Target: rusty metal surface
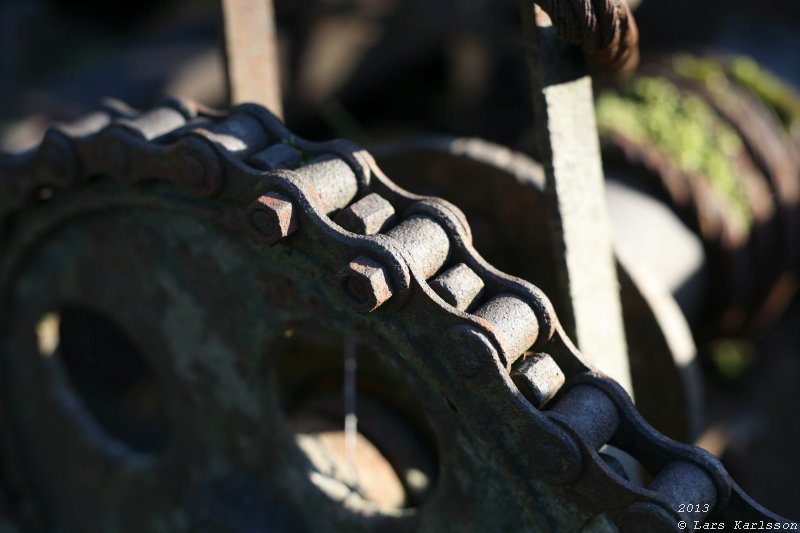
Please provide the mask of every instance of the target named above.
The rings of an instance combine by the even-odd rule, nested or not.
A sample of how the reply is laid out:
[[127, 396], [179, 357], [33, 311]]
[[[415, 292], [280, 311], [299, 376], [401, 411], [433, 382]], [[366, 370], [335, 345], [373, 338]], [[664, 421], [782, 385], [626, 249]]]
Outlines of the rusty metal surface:
[[[638, 29], [627, 0], [576, 1], [571, 4], [549, 0], [538, 0], [536, 6], [542, 10], [542, 16], [547, 16], [564, 40], [582, 47], [587, 57], [596, 70], [616, 73], [629, 73], [636, 69], [639, 59], [639, 36]], [[533, 2], [526, 1], [527, 9], [533, 7]]]
[[557, 302], [559, 312], [565, 319], [565, 326], [574, 336], [578, 345], [596, 366], [618, 381], [629, 393], [633, 391], [618, 294], [618, 286], [611, 248], [610, 231], [603, 189], [604, 183], [599, 143], [596, 131], [591, 81], [587, 73], [579, 49], [559, 39], [553, 26], [537, 27], [532, 1], [520, 0], [520, 9], [522, 13], [526, 47], [531, 74], [532, 92], [536, 117], [535, 125], [541, 161], [545, 172], [550, 217], [556, 233], [560, 235], [554, 251], [568, 298]]
[[[75, 137], [53, 129], [38, 150], [1, 162], [2, 201], [2, 342], [0, 383], [5, 415], [0, 434], [10, 437], [21, 475], [14, 480], [49, 527], [111, 531], [217, 530], [246, 531], [279, 520], [287, 527], [321, 530], [578, 530], [589, 521], [597, 528], [629, 523], [630, 516], [644, 516], [670, 531], [684, 518], [675, 505], [685, 499], [708, 495], [711, 512], [698, 520], [782, 520], [746, 498], [715, 458], [699, 449], [670, 441], [643, 421], [620, 385], [593, 368], [570, 343], [544, 294], [532, 284], [497, 271], [477, 254], [463, 214], [444, 200], [409, 194], [387, 179], [364, 150], [346, 142], [312, 143], [296, 138], [273, 116], [258, 106], [240, 106], [227, 115], [211, 114], [179, 101], [162, 105], [182, 113], [185, 125], [152, 137], [137, 125], [159, 130], [148, 112]], [[432, 421], [442, 464], [433, 496], [418, 508], [386, 510], [367, 501], [329, 477], [316, 475], [291, 439], [276, 397], [273, 345], [293, 323], [356, 332], [399, 367]], [[166, 384], [174, 435], [156, 457], [128, 449], [96, 429], [65, 386], [57, 358], [46, 356], [32, 334], [42, 314], [67, 302], [105, 313], [142, 346], [142, 352]], [[336, 211], [372, 193], [391, 203], [401, 225], [410, 219], [448, 237], [423, 259], [411, 233], [361, 235], [344, 230], [333, 221]], [[565, 383], [545, 410], [536, 409], [513, 384], [511, 371], [528, 350], [549, 354], [564, 374]], [[359, 256], [380, 264], [393, 295], [375, 310], [354, 309], [342, 298], [336, 273]], [[428, 283], [434, 265], [444, 269], [464, 263], [485, 285], [475, 313], [460, 311], [437, 296]], [[272, 192], [287, 198], [297, 216], [297, 229], [271, 246], [249, 220], [249, 209], [257, 199]], [[328, 164], [265, 172], [248, 164], [250, 157], [277, 143], [291, 143], [309, 162], [324, 154], [344, 165]], [[630, 453], [656, 480], [646, 488], [627, 481], [598, 454], [598, 446], [608, 443]], [[585, 413], [597, 409], [609, 424], [599, 424]], [[333, 201], [321, 195], [320, 189], [335, 191]]]
[[225, 47], [229, 93], [229, 101], [233, 104], [250, 102], [264, 105], [280, 118], [284, 112], [281, 97], [280, 72], [273, 0], [222, 0], [222, 7], [225, 32]]
[[[403, 187], [450, 199], [464, 211], [473, 228], [475, 248], [496, 266], [523, 279], [536, 280], [538, 286], [556, 302], [566, 298], [563, 287], [558, 281], [558, 264], [552, 253], [554, 236], [548, 223], [542, 166], [524, 155], [483, 140], [442, 137], [425, 137], [404, 142], [390, 143], [376, 149], [378, 164]], [[637, 399], [637, 408], [658, 430], [678, 440], [691, 441], [701, 425], [702, 393], [694, 343], [686, 321], [669, 294], [647, 275], [634, 259], [615, 250], [625, 331], [630, 357], [632, 382]], [[436, 279], [430, 284], [436, 290]]]

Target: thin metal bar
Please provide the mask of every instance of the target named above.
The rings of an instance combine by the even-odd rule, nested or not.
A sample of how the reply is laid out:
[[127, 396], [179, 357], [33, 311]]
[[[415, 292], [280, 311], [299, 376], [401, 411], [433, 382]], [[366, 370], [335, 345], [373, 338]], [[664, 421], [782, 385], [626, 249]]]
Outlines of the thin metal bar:
[[224, 23], [226, 61], [230, 104], [248, 102], [258, 103], [265, 106], [275, 115], [282, 118], [283, 114], [280, 85], [280, 71], [273, 0], [222, 0], [222, 7]]
[[345, 416], [344, 423], [344, 447], [346, 465], [354, 479], [359, 479], [356, 465], [358, 432], [357, 427], [357, 342], [355, 336], [347, 336], [344, 340], [344, 376], [343, 399]]
[[562, 275], [561, 298], [554, 302], [562, 323], [584, 353], [595, 366], [618, 381], [628, 392], [632, 393], [630, 371], [619, 297], [619, 287], [611, 245], [610, 230], [604, 190], [604, 181], [594, 111], [591, 79], [587, 73], [582, 51], [559, 37], [545, 13], [536, 9], [532, 0], [520, 0], [526, 51], [531, 73], [538, 155], [545, 170], [551, 221], [561, 240], [557, 243], [556, 258]]

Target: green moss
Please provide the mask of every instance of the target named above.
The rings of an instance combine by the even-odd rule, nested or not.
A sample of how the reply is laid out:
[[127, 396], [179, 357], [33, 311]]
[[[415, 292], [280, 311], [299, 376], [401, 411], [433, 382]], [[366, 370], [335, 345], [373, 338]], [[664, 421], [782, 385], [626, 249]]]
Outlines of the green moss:
[[708, 347], [710, 359], [714, 366], [717, 373], [722, 377], [728, 380], [734, 381], [743, 378], [750, 369], [756, 360], [757, 352], [755, 346], [751, 343], [745, 340], [733, 339], [720, 339], [715, 341]]
[[672, 68], [675, 73], [683, 77], [697, 81], [707, 85], [715, 85], [719, 83], [726, 83], [726, 78], [723, 66], [719, 61], [711, 58], [694, 56], [686, 54], [679, 54], [672, 58]]
[[760, 99], [775, 112], [792, 136], [800, 140], [800, 95], [790, 86], [771, 73], [761, 68], [753, 59], [746, 57], [740, 57], [727, 62], [727, 74]]
[[788, 131], [796, 138], [800, 138], [800, 95], [790, 86], [769, 72], [763, 69], [750, 57], [738, 57], [727, 60], [681, 54], [675, 56], [672, 61], [673, 71], [679, 76], [703, 84], [714, 96], [723, 97], [732, 80], [759, 99], [774, 111]]
[[749, 228], [752, 218], [741, 180], [732, 162], [743, 148], [742, 141], [733, 129], [725, 123], [713, 109], [698, 96], [682, 92], [664, 77], [639, 77], [632, 80], [617, 93], [604, 93], [597, 100], [597, 120], [601, 136], [617, 133], [638, 142], [658, 148], [685, 172], [706, 178], [716, 193], [728, 207], [731, 215], [737, 218], [742, 225]]

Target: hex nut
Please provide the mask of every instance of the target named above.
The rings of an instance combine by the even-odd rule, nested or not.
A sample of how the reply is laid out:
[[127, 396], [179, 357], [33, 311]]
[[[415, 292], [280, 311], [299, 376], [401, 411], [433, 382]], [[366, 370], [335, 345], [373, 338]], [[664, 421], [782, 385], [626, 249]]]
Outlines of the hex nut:
[[389, 275], [381, 264], [366, 256], [361, 256], [351, 261], [338, 275], [340, 290], [346, 302], [356, 310], [362, 313], [368, 313], [374, 310], [391, 298], [393, 294], [389, 279]]
[[430, 282], [430, 286], [441, 298], [454, 307], [462, 311], [466, 311], [471, 307], [476, 304], [483, 292], [484, 287], [484, 283], [478, 275], [464, 263], [459, 263], [438, 276]]
[[255, 230], [271, 245], [292, 234], [299, 227], [298, 218], [291, 200], [277, 192], [268, 192], [257, 199], [249, 208], [248, 217]]
[[272, 171], [283, 168], [294, 168], [299, 165], [302, 159], [302, 153], [298, 150], [284, 143], [277, 143], [257, 153], [251, 157], [249, 163], [253, 166], [262, 170], [268, 171]]
[[392, 222], [395, 215], [395, 210], [389, 202], [376, 193], [371, 193], [363, 198], [344, 209], [335, 217], [335, 222], [346, 230], [363, 235], [372, 235], [378, 233]]

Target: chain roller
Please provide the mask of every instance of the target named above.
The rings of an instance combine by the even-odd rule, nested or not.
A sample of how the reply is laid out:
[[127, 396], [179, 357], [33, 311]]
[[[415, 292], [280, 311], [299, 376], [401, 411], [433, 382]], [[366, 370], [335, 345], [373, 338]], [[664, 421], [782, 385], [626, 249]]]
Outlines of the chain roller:
[[[50, 129], [41, 144], [30, 152], [0, 159], [0, 231], [13, 226], [16, 212], [65, 188], [76, 187], [102, 174], [132, 184], [166, 180], [194, 194], [239, 206], [245, 235], [261, 245], [312, 247], [337, 271], [342, 295], [360, 313], [394, 313], [407, 322], [426, 319], [407, 312], [414, 300], [435, 309], [443, 328], [437, 353], [463, 390], [503, 408], [498, 413], [497, 425], [513, 420], [508, 436], [526, 453], [509, 459], [547, 482], [567, 486], [576, 503], [589, 514], [607, 513], [623, 530], [640, 530], [643, 523], [655, 530], [675, 531], [679, 521], [744, 519], [788, 523], [750, 500], [736, 485], [716, 458], [698, 448], [678, 443], [659, 434], [642, 419], [622, 387], [590, 366], [562, 331], [548, 298], [536, 286], [493, 269], [472, 248], [470, 230], [462, 212], [444, 200], [414, 195], [394, 185], [380, 170], [366, 151], [347, 141], [313, 143], [295, 136], [275, 117], [259, 105], [240, 105], [224, 116], [183, 100], [167, 100], [149, 112], [137, 113], [116, 104], [106, 106], [76, 123]], [[653, 477], [647, 488], [631, 483], [598, 452], [606, 443], [618, 447], [640, 462]], [[482, 377], [494, 360], [500, 362], [511, 391], [508, 398], [490, 398], [495, 390], [484, 387]], [[679, 512], [680, 503], [709, 503], [708, 513], [687, 515]]]

